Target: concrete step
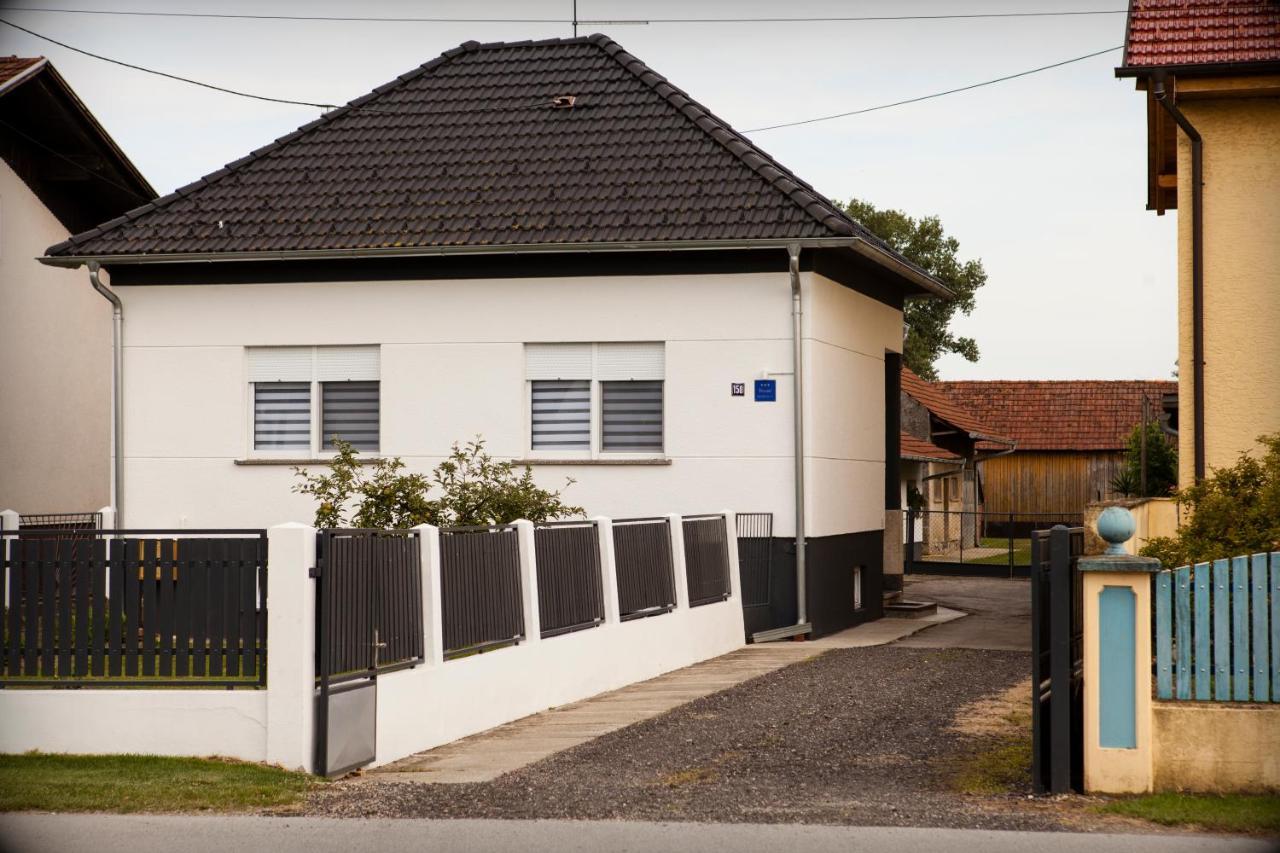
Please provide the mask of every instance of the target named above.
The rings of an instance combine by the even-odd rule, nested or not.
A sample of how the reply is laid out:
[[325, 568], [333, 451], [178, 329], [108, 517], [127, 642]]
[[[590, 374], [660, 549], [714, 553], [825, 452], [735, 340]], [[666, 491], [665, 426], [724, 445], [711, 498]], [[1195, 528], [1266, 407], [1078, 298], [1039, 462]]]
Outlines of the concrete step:
[[886, 602], [884, 610], [887, 617], [896, 618], [916, 619], [934, 615], [937, 611], [937, 604], [933, 602], [921, 601], [914, 601], [901, 599], [893, 602]]

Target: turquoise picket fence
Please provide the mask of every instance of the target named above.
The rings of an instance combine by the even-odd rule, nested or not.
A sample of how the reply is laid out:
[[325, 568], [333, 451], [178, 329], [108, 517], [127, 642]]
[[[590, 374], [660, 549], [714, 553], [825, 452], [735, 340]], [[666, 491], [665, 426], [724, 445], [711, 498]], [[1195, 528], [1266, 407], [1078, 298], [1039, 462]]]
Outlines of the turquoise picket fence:
[[1250, 702], [1280, 702], [1280, 551], [1161, 570], [1154, 579], [1157, 695], [1161, 699]]

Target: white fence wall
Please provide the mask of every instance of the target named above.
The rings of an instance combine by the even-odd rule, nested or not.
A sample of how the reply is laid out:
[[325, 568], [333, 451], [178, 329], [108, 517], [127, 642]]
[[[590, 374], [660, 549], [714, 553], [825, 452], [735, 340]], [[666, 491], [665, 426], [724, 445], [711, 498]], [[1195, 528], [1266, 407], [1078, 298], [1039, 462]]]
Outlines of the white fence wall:
[[[726, 601], [690, 608], [686, 591], [681, 588], [673, 612], [620, 622], [610, 520], [599, 518], [606, 621], [600, 626], [542, 640], [537, 620], [534, 549], [521, 548], [527, 639], [515, 646], [449, 661], [443, 659], [438, 531], [430, 527], [419, 528], [423, 551], [425, 664], [378, 677], [377, 764], [382, 764], [559, 705], [583, 699], [732, 651], [744, 643], [734, 514], [724, 513], [730, 562], [731, 595]], [[315, 528], [289, 523], [269, 530], [268, 615], [268, 686], [266, 690], [148, 689], [0, 689], [0, 752], [144, 753], [193, 756], [218, 755], [312, 770], [315, 725], [314, 602]], [[681, 516], [670, 516], [677, 588], [684, 585]]]

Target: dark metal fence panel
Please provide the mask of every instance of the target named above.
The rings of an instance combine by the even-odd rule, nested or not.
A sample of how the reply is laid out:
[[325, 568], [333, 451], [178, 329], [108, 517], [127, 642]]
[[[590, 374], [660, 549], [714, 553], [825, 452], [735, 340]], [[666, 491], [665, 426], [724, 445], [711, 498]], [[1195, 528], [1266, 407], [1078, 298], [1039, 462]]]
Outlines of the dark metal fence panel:
[[723, 516], [686, 517], [682, 521], [687, 584], [690, 607], [725, 601], [731, 595], [730, 572], [725, 520]]
[[544, 638], [598, 625], [603, 622], [604, 614], [598, 531], [596, 525], [590, 522], [568, 524], [556, 523], [537, 525], [534, 534], [541, 634]]
[[940, 510], [909, 510], [904, 519], [905, 568], [907, 572], [1012, 577], [1026, 577], [1031, 572], [1031, 537], [1034, 532], [1048, 530], [1057, 525], [1078, 526], [1083, 524], [1082, 513], [996, 513], [981, 511]]
[[317, 677], [335, 683], [424, 662], [425, 650], [420, 545], [417, 532], [386, 530], [324, 530], [318, 535], [318, 570], [316, 669]]
[[69, 531], [96, 530], [102, 527], [102, 512], [82, 512], [78, 513], [47, 513], [21, 514], [18, 521], [23, 532], [38, 531], [55, 531], [64, 532]]
[[675, 607], [675, 594], [669, 521], [664, 518], [622, 519], [613, 521], [613, 531], [620, 618], [624, 620], [668, 612]]
[[1064, 793], [1083, 790], [1083, 582], [1077, 563], [1084, 550], [1084, 528], [1059, 526], [1049, 531], [1033, 531], [1031, 537], [1033, 736], [1032, 777], [1037, 793]]
[[770, 602], [770, 591], [772, 567], [772, 537], [773, 513], [737, 513], [736, 518], [736, 528], [743, 607], [767, 606]]
[[440, 530], [442, 616], [445, 654], [451, 655], [519, 641], [525, 636], [517, 533], [513, 526], [478, 528], [445, 528]]
[[266, 678], [266, 593], [267, 543], [265, 531], [224, 531], [251, 535], [174, 537], [146, 531], [99, 531], [49, 529], [9, 531], [0, 540], [0, 563], [7, 602], [0, 648], [0, 683], [39, 686], [154, 686], [161, 683], [230, 686], [263, 686]]

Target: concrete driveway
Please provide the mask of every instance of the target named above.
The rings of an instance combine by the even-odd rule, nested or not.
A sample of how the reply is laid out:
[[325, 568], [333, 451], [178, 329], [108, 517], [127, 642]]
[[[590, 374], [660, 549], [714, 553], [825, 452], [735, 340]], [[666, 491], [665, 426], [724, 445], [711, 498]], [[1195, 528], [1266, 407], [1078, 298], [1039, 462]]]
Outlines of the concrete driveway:
[[1020, 651], [1031, 651], [1030, 582], [1026, 579], [1002, 579], [931, 575], [906, 575], [904, 583], [904, 598], [911, 600], [925, 600], [970, 614], [965, 618], [928, 628], [899, 641], [896, 645], [915, 648], [963, 648]]

